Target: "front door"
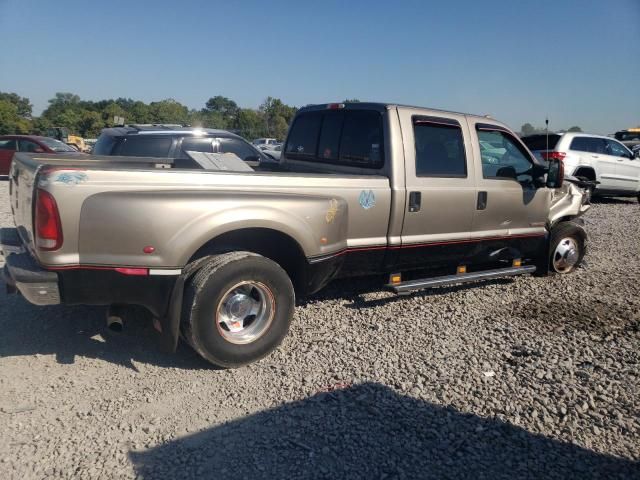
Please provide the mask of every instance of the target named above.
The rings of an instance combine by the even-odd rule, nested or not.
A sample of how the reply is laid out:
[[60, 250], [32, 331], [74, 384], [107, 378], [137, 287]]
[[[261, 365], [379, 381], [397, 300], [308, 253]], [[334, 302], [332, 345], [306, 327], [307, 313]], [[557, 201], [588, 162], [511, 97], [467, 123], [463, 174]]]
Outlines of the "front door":
[[615, 159], [615, 176], [618, 189], [625, 192], [635, 192], [639, 190], [640, 186], [640, 161], [622, 144], [614, 140], [606, 140], [607, 144], [607, 152], [612, 159]]
[[406, 204], [400, 245], [391, 245], [397, 252], [396, 261], [405, 268], [425, 268], [449, 270], [461, 262], [467, 249], [476, 201], [476, 188], [474, 179], [472, 158], [470, 154], [469, 133], [466, 118], [462, 115], [434, 112], [433, 116], [409, 109], [399, 110], [403, 141], [405, 146]]
[[469, 126], [473, 139], [473, 147], [477, 161], [475, 167], [475, 173], [477, 178], [478, 202], [474, 216], [471, 236], [478, 240], [473, 253], [475, 263], [507, 264], [517, 258], [525, 262], [538, 258], [546, 243], [546, 225], [551, 199], [551, 190], [544, 188], [538, 188], [534, 181], [533, 170], [534, 160], [522, 142], [506, 129], [494, 125], [471, 121]]

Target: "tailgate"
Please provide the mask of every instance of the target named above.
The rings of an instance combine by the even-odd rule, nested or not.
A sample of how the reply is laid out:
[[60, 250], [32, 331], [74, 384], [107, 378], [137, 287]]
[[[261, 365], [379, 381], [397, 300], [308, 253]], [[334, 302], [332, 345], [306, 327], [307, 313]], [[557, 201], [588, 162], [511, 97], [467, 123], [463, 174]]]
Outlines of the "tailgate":
[[23, 154], [15, 153], [9, 174], [10, 203], [15, 225], [24, 244], [32, 252], [34, 248], [33, 233], [33, 209], [34, 183], [37, 171], [40, 163]]

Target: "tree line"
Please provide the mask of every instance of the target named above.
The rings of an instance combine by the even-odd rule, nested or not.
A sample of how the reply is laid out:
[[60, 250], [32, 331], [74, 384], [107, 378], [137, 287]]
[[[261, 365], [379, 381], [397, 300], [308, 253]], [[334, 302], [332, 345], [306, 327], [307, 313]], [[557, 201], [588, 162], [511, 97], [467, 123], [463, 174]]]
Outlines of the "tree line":
[[209, 128], [231, 130], [249, 139], [263, 137], [284, 138], [289, 124], [298, 108], [287, 105], [277, 98], [269, 97], [256, 109], [240, 108], [235, 101], [223, 96], [215, 96], [209, 99], [201, 109], [190, 109], [174, 99], [167, 99], [148, 103], [128, 98], [109, 99], [97, 101], [83, 100], [76, 94], [63, 92], [56, 93], [54, 98], [50, 99], [47, 107], [38, 118], [32, 115], [32, 105], [29, 99], [13, 93], [0, 92], [0, 134], [43, 134], [51, 127], [67, 127], [71, 133], [88, 138], [97, 137], [103, 128], [115, 126], [114, 118], [121, 117], [128, 124], [178, 124]]

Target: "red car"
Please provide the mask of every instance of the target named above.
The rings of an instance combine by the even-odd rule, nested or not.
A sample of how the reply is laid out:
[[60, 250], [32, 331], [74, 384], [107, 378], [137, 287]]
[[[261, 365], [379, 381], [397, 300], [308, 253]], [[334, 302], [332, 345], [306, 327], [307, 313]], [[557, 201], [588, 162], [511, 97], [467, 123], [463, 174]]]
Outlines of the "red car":
[[32, 135], [2, 135], [0, 138], [0, 176], [4, 176], [8, 175], [13, 155], [16, 151], [39, 153], [51, 153], [55, 154], [60, 153], [81, 153], [72, 147], [62, 142], [52, 138]]

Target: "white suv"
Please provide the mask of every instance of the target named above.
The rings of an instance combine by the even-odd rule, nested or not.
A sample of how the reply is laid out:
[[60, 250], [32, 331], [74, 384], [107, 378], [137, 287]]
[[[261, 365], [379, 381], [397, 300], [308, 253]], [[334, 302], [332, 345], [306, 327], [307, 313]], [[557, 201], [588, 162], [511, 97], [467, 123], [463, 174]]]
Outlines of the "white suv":
[[558, 159], [563, 161], [566, 174], [599, 181], [592, 194], [606, 196], [636, 196], [640, 202], [640, 163], [639, 152], [634, 153], [617, 140], [608, 137], [581, 133], [564, 133], [547, 135], [542, 134], [523, 137], [522, 140], [537, 158], [542, 160], [551, 159]]

